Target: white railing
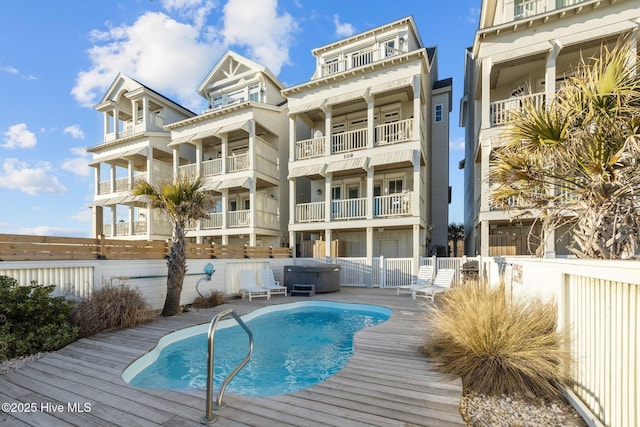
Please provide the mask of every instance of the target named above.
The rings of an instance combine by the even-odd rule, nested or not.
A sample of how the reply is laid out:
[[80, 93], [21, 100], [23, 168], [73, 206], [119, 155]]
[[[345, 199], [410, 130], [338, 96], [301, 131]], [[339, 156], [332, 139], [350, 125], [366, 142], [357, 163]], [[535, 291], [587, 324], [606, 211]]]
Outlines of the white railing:
[[359, 219], [366, 218], [366, 210], [367, 198], [353, 198], [355, 199], [336, 200], [332, 200], [331, 204], [332, 206], [332, 219], [336, 220]]
[[322, 65], [322, 76], [325, 76], [345, 71], [352, 68], [360, 67], [391, 57], [404, 53], [402, 51], [389, 47], [382, 47], [380, 48], [373, 47], [349, 54], [338, 60], [332, 60]]
[[111, 193], [111, 182], [109, 181], [100, 181], [98, 187], [98, 194], [102, 195]]
[[129, 230], [129, 223], [127, 222], [117, 222], [116, 225], [115, 232], [115, 236], [126, 236], [130, 235]]
[[113, 228], [111, 224], [103, 224], [102, 230], [102, 234], [107, 237], [113, 237]]
[[358, 286], [366, 286], [369, 281], [370, 271], [367, 265], [367, 258], [356, 258], [352, 257], [350, 258], [333, 258], [332, 263], [340, 265], [341, 269], [340, 275], [341, 285]]
[[380, 217], [399, 216], [412, 214], [412, 206], [413, 192], [401, 193], [374, 197], [374, 217]]
[[535, 93], [533, 94], [511, 98], [493, 102], [490, 103], [490, 114], [491, 126], [498, 126], [506, 124], [510, 121], [512, 112], [521, 110], [524, 101], [527, 99], [531, 100], [537, 109], [544, 107], [545, 93]]
[[146, 234], [147, 232], [147, 221], [145, 220], [139, 220], [134, 222], [133, 234], [138, 235]]
[[220, 175], [222, 172], [222, 158], [217, 158], [219, 159], [214, 159], [202, 162], [201, 168], [203, 176], [209, 176]]
[[246, 227], [250, 226], [250, 210], [240, 210], [236, 211], [228, 212], [227, 217], [227, 227]]
[[254, 200], [255, 206], [254, 219], [255, 223], [252, 225], [255, 227], [265, 228], [274, 230], [279, 228], [279, 216], [278, 201], [274, 198], [268, 196], [262, 193], [256, 193]]
[[413, 139], [413, 118], [401, 121], [379, 125], [375, 127], [375, 145], [382, 145], [393, 144], [408, 141]]
[[129, 180], [128, 176], [123, 178], [119, 178], [115, 180], [115, 192], [121, 192], [130, 190]]
[[235, 154], [227, 157], [227, 172], [233, 172], [250, 169], [250, 160], [249, 153], [243, 153], [241, 154]]
[[533, 16], [545, 12], [545, 8], [546, 0], [526, 0], [528, 1], [523, 1], [517, 4], [514, 3], [514, 20], [522, 19]]
[[223, 217], [221, 212], [209, 212], [207, 218], [201, 220], [201, 229], [218, 229], [222, 228], [222, 221]]
[[310, 203], [304, 203], [296, 205], [296, 213], [295, 220], [297, 223], [310, 222], [319, 222], [324, 221], [325, 217], [325, 202], [312, 202]]
[[314, 138], [305, 140], [297, 141], [295, 151], [296, 160], [309, 158], [316, 157], [324, 155], [325, 151], [325, 137]]
[[373, 257], [372, 281], [373, 286], [385, 288], [392, 288], [409, 285], [415, 278], [413, 275], [413, 258], [391, 258]]
[[147, 173], [145, 172], [140, 172], [142, 173], [137, 173], [137, 174], [133, 176], [133, 185], [140, 181], [148, 179], [147, 178]]
[[190, 164], [179, 166], [178, 171], [178, 177], [182, 179], [194, 179], [198, 176], [197, 171], [197, 164], [193, 163], [191, 164]]
[[367, 147], [367, 141], [368, 129], [364, 128], [336, 134], [332, 134], [332, 153], [339, 153], [348, 152], [365, 148]]

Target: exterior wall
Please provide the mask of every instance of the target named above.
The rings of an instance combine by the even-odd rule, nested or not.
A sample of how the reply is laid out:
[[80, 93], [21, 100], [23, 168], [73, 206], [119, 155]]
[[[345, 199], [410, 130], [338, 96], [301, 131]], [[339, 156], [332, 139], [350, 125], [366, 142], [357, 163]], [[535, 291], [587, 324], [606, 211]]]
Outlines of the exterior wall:
[[[448, 228], [449, 186], [443, 183], [448, 183], [449, 171], [449, 135], [450, 91], [443, 92], [439, 91], [432, 97], [432, 112], [430, 121], [432, 130], [431, 146], [431, 171], [430, 175], [431, 181], [430, 191], [431, 195], [431, 209], [432, 215], [430, 224], [433, 226], [431, 243], [432, 247], [448, 245]], [[436, 122], [435, 115], [435, 105], [440, 105], [442, 109], [442, 122]]]

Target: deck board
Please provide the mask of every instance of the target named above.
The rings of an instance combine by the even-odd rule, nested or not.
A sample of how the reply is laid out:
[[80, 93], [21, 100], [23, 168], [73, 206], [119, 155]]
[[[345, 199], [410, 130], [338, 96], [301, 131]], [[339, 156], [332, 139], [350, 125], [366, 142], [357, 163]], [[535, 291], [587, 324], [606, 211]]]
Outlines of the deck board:
[[[394, 310], [391, 318], [386, 322], [358, 332], [354, 340], [354, 356], [340, 372], [318, 385], [292, 394], [269, 397], [252, 397], [226, 393], [224, 399], [227, 406], [216, 412], [219, 426], [357, 426], [459, 426], [464, 424], [459, 413], [459, 404], [462, 391], [460, 381], [450, 381], [433, 369], [433, 365], [421, 355], [418, 349], [425, 334], [424, 305], [405, 295], [397, 296], [394, 289], [343, 288], [340, 292], [317, 295], [311, 299], [382, 305]], [[270, 300], [233, 300], [227, 305], [208, 310], [193, 311], [132, 328], [108, 332], [85, 338], [24, 367], [0, 376], [0, 402], [44, 403], [49, 402], [63, 404], [66, 410], [60, 413], [41, 412], [31, 413], [0, 413], [0, 424], [4, 426], [49, 425], [105, 426], [110, 425], [145, 426], [199, 426], [205, 407], [205, 390], [144, 390], [129, 386], [121, 378], [122, 371], [134, 360], [151, 349], [163, 335], [182, 328], [209, 321], [215, 313], [229, 306], [242, 315], [264, 306], [297, 301], [309, 301], [303, 297], [275, 297]], [[67, 403], [91, 403], [91, 411], [87, 413], [69, 413]]]

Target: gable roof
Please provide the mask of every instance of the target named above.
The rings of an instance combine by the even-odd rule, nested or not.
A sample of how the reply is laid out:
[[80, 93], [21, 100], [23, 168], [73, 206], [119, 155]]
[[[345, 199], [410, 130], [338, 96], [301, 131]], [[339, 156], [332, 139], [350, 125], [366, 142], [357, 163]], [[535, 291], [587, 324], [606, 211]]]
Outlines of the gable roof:
[[188, 115], [193, 115], [197, 114], [189, 110], [178, 103], [134, 79], [120, 72], [116, 77], [105, 93], [100, 102], [94, 106], [95, 109], [100, 110], [102, 106], [116, 101], [122, 92], [132, 92], [141, 90], [148, 94], [150, 94], [165, 104], [185, 113]]
[[214, 82], [226, 80], [233, 81], [234, 76], [239, 76], [248, 72], [260, 72], [265, 75], [277, 85], [280, 90], [286, 86], [267, 68], [235, 52], [228, 50], [220, 59], [202, 82], [197, 89], [197, 93], [206, 98], [205, 88]]

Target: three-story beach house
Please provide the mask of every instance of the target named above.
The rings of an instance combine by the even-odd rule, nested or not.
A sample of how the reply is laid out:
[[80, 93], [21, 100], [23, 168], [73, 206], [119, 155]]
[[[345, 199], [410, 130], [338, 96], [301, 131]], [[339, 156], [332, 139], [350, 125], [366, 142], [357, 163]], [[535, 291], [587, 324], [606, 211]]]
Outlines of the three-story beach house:
[[411, 258], [417, 272], [419, 258], [447, 245], [448, 205], [449, 201], [448, 164], [449, 120], [452, 80], [438, 80], [436, 47], [424, 47], [412, 18], [408, 17], [314, 49], [312, 53], [316, 61], [315, 72], [309, 81], [282, 90], [288, 101], [289, 133], [288, 177], [289, 181], [289, 241], [301, 257], [366, 257], [370, 266], [374, 257]]
[[559, 230], [543, 239], [527, 239], [532, 230], [534, 235], [541, 234], [535, 228], [536, 211], [513, 220], [511, 212], [497, 208], [491, 204], [491, 183], [488, 179], [492, 150], [501, 145], [501, 132], [509, 123], [511, 112], [521, 107], [522, 100], [526, 97], [541, 106], [552, 100], [563, 81], [572, 74], [572, 69], [582, 57], [587, 58], [598, 53], [602, 44], [612, 47], [621, 36], [626, 36], [630, 60], [634, 60], [638, 47], [638, 34], [640, 23], [640, 2], [633, 0], [483, 0], [479, 26], [473, 46], [466, 51], [464, 94], [461, 104], [460, 126], [464, 126], [466, 143], [464, 164], [465, 182], [465, 253], [486, 255], [526, 255], [536, 252], [538, 245], [545, 245], [544, 252], [550, 256], [567, 254], [568, 237], [564, 230]]

